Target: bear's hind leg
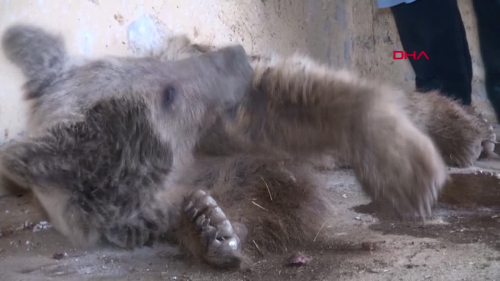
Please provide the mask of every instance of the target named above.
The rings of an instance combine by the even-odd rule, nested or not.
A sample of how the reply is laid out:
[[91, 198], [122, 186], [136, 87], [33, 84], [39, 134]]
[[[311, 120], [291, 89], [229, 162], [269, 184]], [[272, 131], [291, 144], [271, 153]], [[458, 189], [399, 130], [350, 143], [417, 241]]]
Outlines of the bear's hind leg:
[[[185, 210], [191, 210], [184, 214], [193, 227], [191, 232], [180, 233], [184, 240], [183, 244], [191, 245], [190, 253], [201, 250], [202, 255], [198, 254], [206, 259], [205, 253], [211, 254], [209, 262], [222, 263], [226, 268], [228, 260], [233, 265], [246, 265], [249, 257], [267, 253], [284, 253], [291, 247], [311, 242], [325, 220], [332, 210], [327, 196], [306, 175], [301, 165], [297, 170], [281, 165], [279, 160], [246, 156], [234, 156], [221, 161], [207, 162], [199, 162], [206, 170], [202, 172], [200, 177], [208, 191], [198, 191], [192, 198], [199, 198], [186, 201]], [[218, 246], [216, 251], [209, 251], [210, 244]], [[204, 232], [210, 235], [207, 240], [204, 236]], [[217, 237], [221, 237], [217, 243]], [[195, 241], [206, 241], [201, 243]]]
[[411, 92], [407, 94], [409, 101], [407, 104], [407, 109], [411, 120], [425, 132], [427, 132], [438, 148], [448, 166], [459, 167], [468, 167], [474, 164], [481, 156], [493, 159], [499, 158], [494, 152], [494, 148], [496, 143], [496, 136], [491, 125], [483, 116], [472, 107], [462, 107], [456, 102], [447, 97], [442, 96], [438, 91], [423, 93]]

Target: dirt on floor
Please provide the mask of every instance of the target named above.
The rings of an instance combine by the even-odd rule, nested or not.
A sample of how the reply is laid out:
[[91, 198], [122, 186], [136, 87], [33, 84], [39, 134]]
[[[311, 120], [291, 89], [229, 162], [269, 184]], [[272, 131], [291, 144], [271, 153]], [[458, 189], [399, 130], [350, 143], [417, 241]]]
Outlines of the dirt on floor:
[[[318, 181], [331, 191], [338, 207], [337, 211], [317, 234], [318, 238], [327, 238], [328, 243], [300, 249], [290, 249], [285, 255], [268, 255], [260, 257], [249, 269], [239, 272], [215, 270], [205, 265], [196, 263], [178, 251], [177, 247], [166, 245], [156, 245], [131, 251], [103, 248], [91, 250], [76, 249], [52, 228], [29, 194], [16, 193], [0, 197], [0, 280], [276, 280], [500, 280], [500, 180], [499, 169], [485, 169], [477, 167], [464, 170], [452, 170], [452, 180], [445, 190], [431, 220], [425, 222], [401, 220], [387, 215], [383, 210], [372, 204], [361, 192], [350, 170], [327, 171], [318, 173]], [[292, 267], [288, 265], [289, 258], [297, 251], [309, 259], [306, 265]], [[494, 168], [500, 164], [481, 163], [483, 167]]]

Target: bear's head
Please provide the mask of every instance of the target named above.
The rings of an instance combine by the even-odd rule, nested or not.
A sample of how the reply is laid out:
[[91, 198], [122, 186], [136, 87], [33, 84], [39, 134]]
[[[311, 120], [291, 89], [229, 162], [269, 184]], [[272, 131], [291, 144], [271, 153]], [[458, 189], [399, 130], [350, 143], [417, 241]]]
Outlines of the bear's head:
[[27, 82], [24, 87], [26, 97], [32, 104], [29, 119], [29, 131], [35, 133], [61, 123], [84, 121], [89, 110], [100, 104], [112, 101], [125, 109], [129, 106], [142, 106], [142, 111], [151, 125], [151, 129], [160, 139], [169, 143], [173, 150], [183, 147], [192, 147], [205, 129], [210, 127], [218, 115], [237, 105], [250, 87], [253, 72], [246, 53], [242, 46], [231, 46], [195, 57], [172, 61], [163, 61], [150, 57], [107, 57], [95, 60], [73, 58], [68, 55], [61, 37], [47, 32], [37, 27], [19, 24], [9, 27], [2, 38], [2, 45], [7, 58], [19, 67], [27, 78]]

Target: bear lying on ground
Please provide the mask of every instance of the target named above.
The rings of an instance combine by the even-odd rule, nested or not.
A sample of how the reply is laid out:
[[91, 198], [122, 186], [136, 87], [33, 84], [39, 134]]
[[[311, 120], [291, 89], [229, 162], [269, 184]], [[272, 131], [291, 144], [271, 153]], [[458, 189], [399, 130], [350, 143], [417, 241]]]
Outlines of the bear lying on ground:
[[479, 155], [482, 143], [493, 140], [488, 126], [452, 102], [435, 94], [422, 95], [408, 94], [379, 82], [362, 79], [351, 73], [321, 65], [306, 57], [297, 55], [286, 58], [250, 57], [240, 45], [216, 49], [193, 44], [183, 36], [173, 37], [161, 52], [138, 58], [107, 57], [102, 59], [77, 61], [69, 57], [60, 38], [34, 26], [16, 25], [8, 29], [2, 39], [3, 48], [8, 58], [22, 70], [28, 81], [24, 88], [31, 109], [29, 119], [29, 135], [3, 147], [0, 153], [0, 172], [19, 185], [32, 190], [46, 211], [55, 228], [78, 246], [90, 246], [105, 242], [126, 248], [139, 247], [160, 239], [177, 243], [198, 259], [218, 267], [231, 268], [240, 267], [251, 250], [279, 252], [294, 244], [310, 242], [332, 210], [326, 191], [316, 185], [301, 160], [329, 150], [350, 163], [363, 190], [373, 199], [392, 207], [401, 214], [429, 215], [440, 190], [448, 178], [446, 164], [463, 166], [473, 164]]

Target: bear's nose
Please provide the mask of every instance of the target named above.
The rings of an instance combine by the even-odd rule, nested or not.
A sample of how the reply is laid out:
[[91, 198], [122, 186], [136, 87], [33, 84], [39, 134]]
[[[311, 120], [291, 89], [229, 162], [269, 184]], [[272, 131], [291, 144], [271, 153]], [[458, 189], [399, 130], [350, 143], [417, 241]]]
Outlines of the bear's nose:
[[234, 106], [239, 103], [250, 89], [252, 84], [253, 74], [253, 68], [251, 67], [249, 57], [244, 48], [240, 45], [234, 45], [219, 50], [211, 54], [209, 59], [212, 64], [212, 67], [215, 68], [217, 85], [218, 90], [212, 95], [213, 101], [225, 108]]
[[211, 60], [218, 71], [224, 74], [238, 76], [240, 76], [245, 79], [250, 77], [254, 73], [249, 62], [249, 58], [243, 46], [239, 45], [235, 45], [233, 46], [225, 47], [217, 52], [213, 53]]

